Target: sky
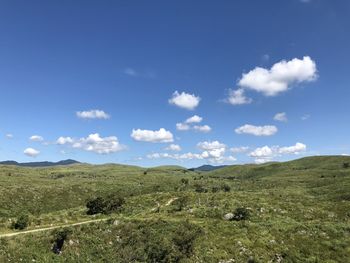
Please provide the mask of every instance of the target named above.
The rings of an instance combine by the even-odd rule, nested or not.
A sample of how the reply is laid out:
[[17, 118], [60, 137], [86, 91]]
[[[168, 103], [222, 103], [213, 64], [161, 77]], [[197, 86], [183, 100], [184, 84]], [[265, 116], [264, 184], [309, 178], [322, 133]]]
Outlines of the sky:
[[21, 162], [70, 159], [91, 163], [121, 163], [144, 166], [173, 164], [191, 167], [203, 164], [226, 164], [259, 163], [288, 160], [314, 155], [333, 155], [350, 154], [349, 132], [350, 128], [350, 66], [350, 0], [311, 0], [163, 1], [78, 1], [38, 1], [1, 0], [0, 5], [0, 160], [15, 160]]

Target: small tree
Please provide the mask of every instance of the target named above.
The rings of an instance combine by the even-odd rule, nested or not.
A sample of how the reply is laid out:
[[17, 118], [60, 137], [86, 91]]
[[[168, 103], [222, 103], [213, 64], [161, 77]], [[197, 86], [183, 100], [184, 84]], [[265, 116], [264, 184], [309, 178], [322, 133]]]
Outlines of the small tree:
[[30, 216], [22, 214], [24, 215], [20, 215], [16, 220], [16, 221], [13, 222], [11, 227], [14, 229], [22, 230], [26, 228], [29, 224], [29, 217]]
[[92, 215], [105, 212], [104, 211], [104, 199], [101, 197], [97, 197], [97, 198], [90, 200], [87, 202], [86, 206], [88, 209], [87, 213], [88, 215]]

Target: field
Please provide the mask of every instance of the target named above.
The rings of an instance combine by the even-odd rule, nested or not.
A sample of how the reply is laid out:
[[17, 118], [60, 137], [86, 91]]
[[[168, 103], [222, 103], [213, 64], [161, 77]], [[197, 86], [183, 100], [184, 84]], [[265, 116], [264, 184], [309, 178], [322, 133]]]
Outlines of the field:
[[[270, 163], [258, 165], [238, 165], [225, 167], [211, 172], [194, 172], [178, 166], [168, 166], [149, 168], [121, 165], [92, 165], [82, 164], [44, 168], [28, 168], [8, 165], [0, 167], [0, 262], [219, 262], [223, 263], [238, 262], [350, 262], [350, 156], [318, 156], [282, 163]], [[86, 206], [87, 201], [97, 197], [108, 198], [113, 195], [121, 196], [125, 201], [116, 212], [88, 215]], [[7, 236], [11, 233], [21, 233], [21, 230], [15, 230], [10, 226], [22, 215], [29, 216], [29, 223], [24, 231], [39, 229], [44, 231]], [[54, 253], [53, 248], [62, 234], [64, 242], [60, 253]], [[236, 216], [238, 207], [246, 213], [241, 219]], [[76, 225], [72, 224], [91, 220], [95, 222]], [[233, 213], [236, 217], [230, 219], [228, 213]]]

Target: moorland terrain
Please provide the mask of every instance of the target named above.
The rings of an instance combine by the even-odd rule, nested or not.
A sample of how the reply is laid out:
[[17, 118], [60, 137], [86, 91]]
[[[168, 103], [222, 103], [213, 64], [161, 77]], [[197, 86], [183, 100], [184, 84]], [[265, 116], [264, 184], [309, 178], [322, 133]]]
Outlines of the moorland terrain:
[[93, 165], [79, 163], [46, 167], [29, 167], [7, 164], [0, 165], [0, 262], [219, 262], [223, 263], [236, 262], [349, 262], [350, 248], [350, 156], [316, 156], [280, 163], [236, 165], [202, 171], [175, 166], [165, 166], [150, 168], [115, 164]]

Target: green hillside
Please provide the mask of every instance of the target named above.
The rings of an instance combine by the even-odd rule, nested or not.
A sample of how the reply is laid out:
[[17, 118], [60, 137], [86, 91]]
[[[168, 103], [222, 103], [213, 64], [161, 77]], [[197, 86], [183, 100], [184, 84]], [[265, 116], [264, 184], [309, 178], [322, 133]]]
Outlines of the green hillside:
[[[112, 164], [104, 165], [79, 164], [68, 166], [34, 168], [11, 166], [0, 166], [0, 262], [219, 262], [223, 263], [236, 262], [348, 262], [350, 251], [350, 156], [315, 156], [282, 163], [272, 163], [257, 165], [234, 165], [208, 172], [194, 172], [178, 166], [166, 166], [151, 168]], [[99, 197], [107, 201], [112, 196], [123, 197], [124, 203], [117, 210], [106, 213], [89, 215], [86, 207], [87, 201]], [[29, 216], [29, 223], [25, 230], [44, 229], [43, 231], [9, 236], [3, 234], [22, 232], [11, 228], [20, 215]], [[52, 251], [58, 238], [65, 237], [60, 255]], [[90, 220], [94, 222], [71, 226], [73, 224]], [[43, 228], [65, 226], [64, 230]]]

